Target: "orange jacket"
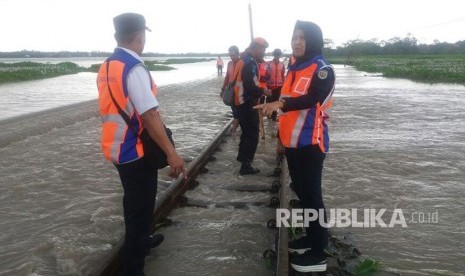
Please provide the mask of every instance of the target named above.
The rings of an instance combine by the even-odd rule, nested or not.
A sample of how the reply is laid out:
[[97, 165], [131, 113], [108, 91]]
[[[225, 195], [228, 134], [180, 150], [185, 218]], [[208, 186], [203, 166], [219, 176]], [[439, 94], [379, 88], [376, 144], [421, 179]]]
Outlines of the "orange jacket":
[[217, 66], [219, 66], [223, 67], [224, 65], [224, 63], [222, 59], [220, 58], [218, 58], [217, 61]]
[[[279, 134], [281, 142], [285, 147], [292, 148], [300, 148], [309, 145], [318, 145], [323, 153], [327, 152], [329, 147], [329, 140], [328, 129], [326, 121], [330, 109], [332, 104], [332, 98], [333, 89], [325, 99], [322, 104], [318, 103], [314, 107], [307, 109], [291, 111], [286, 112], [280, 115], [279, 120]], [[299, 70], [289, 71], [281, 91], [281, 98], [289, 97], [294, 98], [308, 94], [312, 79], [315, 74], [320, 72], [320, 69], [330, 66], [320, 55], [309, 63], [306, 67]]]
[[[118, 104], [125, 113], [129, 116], [132, 127], [140, 133], [143, 129], [142, 120], [135, 110], [128, 96], [127, 77], [130, 70], [141, 62], [122, 49], [117, 48], [111, 57], [104, 63], [100, 67], [97, 78], [97, 83], [99, 94], [99, 111], [102, 121], [102, 133], [101, 144], [103, 153], [105, 158], [116, 164], [129, 162], [140, 158], [144, 155], [142, 143], [137, 135], [128, 126], [119, 113], [109, 93], [108, 84], [111, 88], [112, 94]], [[155, 83], [151, 80], [152, 91], [156, 96], [156, 88]], [[110, 62], [109, 67], [108, 82], [107, 79], [107, 62]]]
[[229, 82], [234, 82], [232, 81], [236, 80], [234, 88], [235, 92], [235, 105], [240, 105], [244, 103], [245, 101], [244, 94], [244, 90], [242, 78], [242, 71], [244, 64], [244, 63], [243, 59], [240, 59], [236, 64], [234, 70], [234, 74], [232, 74], [230, 80], [229, 78]]
[[233, 61], [229, 61], [227, 65], [227, 69], [222, 88], [224, 89], [228, 84], [234, 78], [235, 64]]
[[269, 78], [266, 85], [272, 89], [283, 86], [285, 71], [285, 66], [283, 62], [280, 62], [276, 63], [274, 59], [268, 63], [268, 70], [267, 74], [269, 75]]
[[266, 89], [267, 87], [267, 83], [268, 77], [267, 73], [268, 69], [268, 62], [267, 62], [263, 61], [265, 62], [259, 63], [259, 87]]

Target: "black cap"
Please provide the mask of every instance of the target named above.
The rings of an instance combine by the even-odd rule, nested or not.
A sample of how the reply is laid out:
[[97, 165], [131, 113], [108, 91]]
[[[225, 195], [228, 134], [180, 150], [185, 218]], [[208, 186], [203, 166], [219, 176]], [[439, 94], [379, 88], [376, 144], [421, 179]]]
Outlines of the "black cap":
[[281, 57], [282, 55], [282, 51], [281, 50], [277, 48], [277, 50], [276, 48], [273, 52], [273, 56], [276, 57]]
[[138, 31], [145, 30], [151, 31], [151, 29], [146, 26], [146, 22], [144, 17], [142, 15], [134, 13], [123, 13], [113, 18], [113, 21], [116, 33], [120, 33], [121, 34], [126, 33], [130, 33]]

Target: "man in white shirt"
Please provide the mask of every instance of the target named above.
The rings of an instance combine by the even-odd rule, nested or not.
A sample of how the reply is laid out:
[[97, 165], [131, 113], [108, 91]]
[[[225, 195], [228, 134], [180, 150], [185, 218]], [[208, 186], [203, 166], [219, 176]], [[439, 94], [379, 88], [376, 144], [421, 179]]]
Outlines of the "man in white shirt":
[[[123, 275], [139, 276], [144, 275], [144, 260], [148, 249], [158, 246], [163, 240], [163, 236], [159, 234], [150, 236], [157, 188], [158, 170], [150, 165], [145, 156], [143, 146], [139, 136], [143, 129], [147, 129], [148, 134], [166, 154], [171, 176], [177, 178], [181, 173], [185, 173], [185, 165], [183, 160], [176, 152], [166, 133], [164, 125], [158, 112], [159, 103], [156, 98], [156, 86], [140, 57], [145, 45], [145, 30], [151, 30], [145, 26], [145, 19], [141, 14], [125, 13], [114, 17], [115, 37], [117, 47], [114, 52], [100, 68], [97, 79], [97, 84], [99, 92], [99, 110], [102, 120], [102, 149], [105, 157], [115, 165], [119, 173], [124, 191], [123, 204], [125, 224], [125, 241], [123, 251]], [[120, 112], [126, 113], [130, 126], [122, 116]]]

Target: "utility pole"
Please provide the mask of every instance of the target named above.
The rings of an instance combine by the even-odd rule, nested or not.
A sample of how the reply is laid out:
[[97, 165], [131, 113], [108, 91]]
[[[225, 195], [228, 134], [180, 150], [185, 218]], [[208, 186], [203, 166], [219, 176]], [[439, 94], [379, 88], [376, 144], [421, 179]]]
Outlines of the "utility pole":
[[253, 34], [253, 29], [252, 12], [251, 4], [250, 1], [248, 5], [249, 15], [249, 22], [250, 32], [251, 40], [252, 42], [254, 37]]

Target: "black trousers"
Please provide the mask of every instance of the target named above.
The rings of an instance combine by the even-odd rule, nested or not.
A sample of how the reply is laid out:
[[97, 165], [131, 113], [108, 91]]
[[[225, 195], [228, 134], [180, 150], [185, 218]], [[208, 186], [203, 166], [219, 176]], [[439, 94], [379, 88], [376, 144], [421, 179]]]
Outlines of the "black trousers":
[[281, 93], [281, 91], [282, 87], [279, 87], [275, 88], [271, 90], [272, 94], [273, 95], [267, 98], [267, 102], [273, 102], [279, 100]]
[[158, 171], [150, 167], [144, 157], [135, 161], [125, 164], [116, 165], [122, 184], [124, 191], [123, 201], [125, 228], [125, 240], [123, 250], [123, 275], [128, 276], [138, 276], [143, 275], [145, 255], [148, 245], [149, 237], [151, 230], [155, 201], [157, 190], [157, 181]]
[[[322, 188], [321, 190], [323, 163], [326, 156], [317, 145], [311, 145], [301, 148], [286, 148], [285, 153], [287, 160], [290, 174], [294, 189], [299, 199], [302, 208], [306, 209], [323, 210], [324, 214], [324, 223], [328, 222], [322, 196]], [[305, 227], [307, 240], [310, 242], [313, 252], [317, 254], [323, 254], [323, 250], [328, 246], [328, 232], [327, 228], [322, 227], [318, 220], [310, 222], [309, 227]]]
[[242, 133], [240, 139], [237, 161], [242, 162], [252, 162], [254, 158], [256, 151], [259, 139], [259, 124], [258, 111], [254, 109], [252, 103], [247, 102], [243, 104], [236, 107], [239, 123]]

